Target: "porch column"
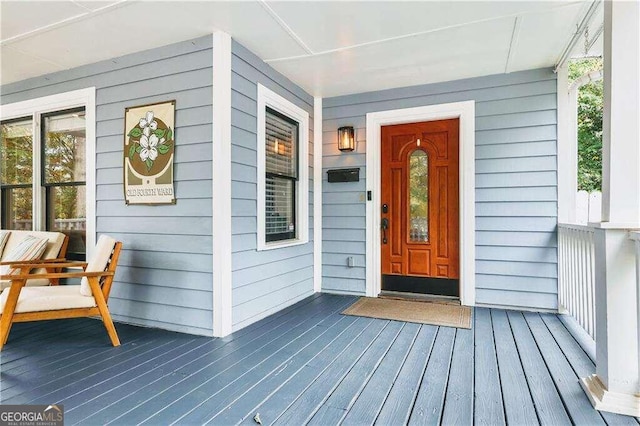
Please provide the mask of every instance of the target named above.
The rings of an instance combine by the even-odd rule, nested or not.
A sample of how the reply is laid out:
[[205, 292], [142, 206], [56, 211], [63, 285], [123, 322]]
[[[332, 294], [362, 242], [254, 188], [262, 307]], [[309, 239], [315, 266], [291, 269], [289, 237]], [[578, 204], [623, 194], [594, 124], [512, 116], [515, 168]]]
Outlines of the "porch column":
[[583, 387], [596, 409], [640, 417], [639, 338], [639, 313], [634, 244], [628, 237], [628, 230], [640, 228], [640, 92], [640, 3], [636, 1], [626, 2], [606, 1], [604, 5], [604, 98], [603, 145], [603, 200], [602, 222], [596, 232], [596, 375], [582, 379]]

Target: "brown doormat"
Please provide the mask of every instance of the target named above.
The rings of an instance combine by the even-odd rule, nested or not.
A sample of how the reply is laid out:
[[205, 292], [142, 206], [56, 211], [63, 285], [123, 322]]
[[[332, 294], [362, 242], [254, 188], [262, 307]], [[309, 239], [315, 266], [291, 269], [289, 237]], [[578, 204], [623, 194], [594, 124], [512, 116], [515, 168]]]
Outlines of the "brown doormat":
[[471, 329], [471, 308], [462, 306], [429, 302], [413, 301], [383, 298], [375, 298], [363, 297], [342, 312], [342, 314], [417, 323]]

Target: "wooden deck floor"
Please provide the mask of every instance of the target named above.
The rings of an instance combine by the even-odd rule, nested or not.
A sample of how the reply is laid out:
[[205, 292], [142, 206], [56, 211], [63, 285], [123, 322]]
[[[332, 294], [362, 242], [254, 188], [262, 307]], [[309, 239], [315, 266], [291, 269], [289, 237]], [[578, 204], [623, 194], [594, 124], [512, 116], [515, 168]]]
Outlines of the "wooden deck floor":
[[349, 296], [317, 295], [221, 340], [117, 324], [123, 345], [112, 349], [100, 322], [85, 319], [16, 325], [1, 356], [0, 401], [4, 404], [64, 404], [66, 424], [247, 424], [254, 424], [253, 416], [258, 412], [263, 424], [295, 425], [310, 424], [332, 425], [399, 424], [546, 424], [559, 425], [638, 424], [634, 418], [596, 412], [579, 386], [578, 379], [594, 372], [593, 363], [556, 316], [476, 308], [474, 314], [474, 329], [466, 330], [339, 315], [344, 308], [357, 299]]

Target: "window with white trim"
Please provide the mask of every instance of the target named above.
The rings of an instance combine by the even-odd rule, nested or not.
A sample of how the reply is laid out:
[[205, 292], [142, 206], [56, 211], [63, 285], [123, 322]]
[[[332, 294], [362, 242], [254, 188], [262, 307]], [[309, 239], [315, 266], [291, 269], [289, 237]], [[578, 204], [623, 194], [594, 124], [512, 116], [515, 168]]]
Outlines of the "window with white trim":
[[298, 146], [298, 123], [286, 116], [268, 107], [266, 111], [265, 148], [265, 165], [266, 171], [265, 182], [265, 237], [267, 242], [293, 239], [296, 235], [296, 216], [295, 212], [296, 188], [298, 177], [297, 156]]
[[308, 242], [308, 202], [309, 198], [308, 167], [308, 147], [309, 113], [262, 85], [258, 86], [258, 250], [265, 250], [299, 244]]
[[[66, 256], [71, 259], [84, 260], [87, 254], [87, 246], [94, 243], [95, 217], [95, 192], [88, 193], [88, 184], [95, 182], [94, 166], [87, 163], [95, 151], [93, 146], [95, 127], [93, 110], [95, 89], [91, 88], [1, 106], [0, 140], [0, 225], [2, 229], [58, 231], [70, 236]], [[91, 122], [87, 120], [89, 114]]]

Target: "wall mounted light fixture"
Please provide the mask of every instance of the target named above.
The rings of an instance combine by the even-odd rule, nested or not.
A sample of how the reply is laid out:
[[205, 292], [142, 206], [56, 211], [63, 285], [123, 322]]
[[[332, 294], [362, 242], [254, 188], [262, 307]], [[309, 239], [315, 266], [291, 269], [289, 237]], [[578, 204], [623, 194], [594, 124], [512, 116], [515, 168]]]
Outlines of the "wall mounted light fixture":
[[350, 126], [345, 126], [338, 129], [338, 147], [340, 151], [353, 151], [355, 148], [354, 127]]

